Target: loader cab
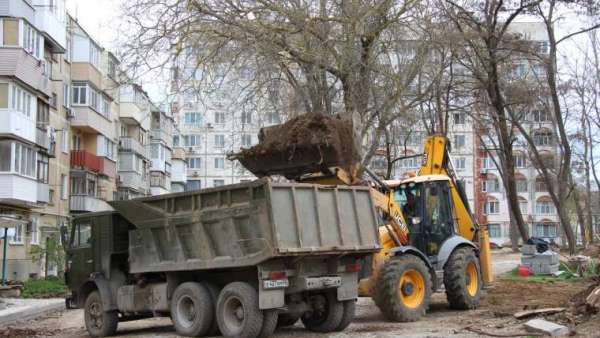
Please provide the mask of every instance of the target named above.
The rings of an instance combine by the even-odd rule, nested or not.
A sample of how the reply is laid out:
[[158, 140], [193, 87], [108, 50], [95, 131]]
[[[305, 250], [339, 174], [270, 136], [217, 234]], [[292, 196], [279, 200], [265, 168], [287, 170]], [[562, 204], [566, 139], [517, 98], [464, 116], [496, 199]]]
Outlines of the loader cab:
[[401, 208], [409, 228], [409, 240], [411, 245], [419, 249], [428, 256], [436, 256], [445, 240], [455, 235], [456, 231], [449, 181], [447, 177], [439, 175], [420, 176], [404, 181], [394, 188], [394, 198]]

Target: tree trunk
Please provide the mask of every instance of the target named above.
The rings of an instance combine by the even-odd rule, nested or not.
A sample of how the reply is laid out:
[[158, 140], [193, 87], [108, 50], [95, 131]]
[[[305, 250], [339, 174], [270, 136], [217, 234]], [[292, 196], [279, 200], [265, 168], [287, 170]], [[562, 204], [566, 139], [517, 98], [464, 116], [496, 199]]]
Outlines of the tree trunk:
[[511, 243], [511, 248], [513, 252], [519, 252], [519, 232], [515, 222], [515, 218], [513, 213], [511, 210], [509, 213], [510, 218], [509, 231], [509, 235]]
[[579, 193], [579, 192], [576, 188], [573, 192], [573, 199], [575, 206], [577, 216], [577, 220], [579, 224], [579, 230], [581, 234], [581, 238], [583, 247], [585, 248], [587, 244], [585, 235], [586, 233], [586, 227], [584, 217], [584, 213], [583, 209], [581, 205], [581, 199]]

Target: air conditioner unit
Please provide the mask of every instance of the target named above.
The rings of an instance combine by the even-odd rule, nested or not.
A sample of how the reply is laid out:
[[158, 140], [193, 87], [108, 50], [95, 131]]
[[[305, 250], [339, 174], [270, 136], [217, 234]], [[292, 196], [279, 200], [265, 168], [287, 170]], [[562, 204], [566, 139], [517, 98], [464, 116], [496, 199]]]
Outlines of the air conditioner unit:
[[197, 177], [200, 175], [198, 171], [193, 171], [192, 176]]

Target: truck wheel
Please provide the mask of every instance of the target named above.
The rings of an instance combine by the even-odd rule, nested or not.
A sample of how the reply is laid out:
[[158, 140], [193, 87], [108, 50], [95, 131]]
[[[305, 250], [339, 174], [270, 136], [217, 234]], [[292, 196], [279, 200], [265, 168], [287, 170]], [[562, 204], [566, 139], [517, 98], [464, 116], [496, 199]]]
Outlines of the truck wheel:
[[218, 298], [216, 315], [220, 331], [224, 337], [249, 338], [254, 338], [258, 337], [263, 326], [263, 313], [259, 308], [258, 293], [252, 286], [244, 282], [232, 282], [226, 286], [221, 292]]
[[185, 282], [178, 286], [172, 296], [170, 308], [172, 320], [177, 333], [184, 336], [188, 336], [192, 337], [206, 335], [214, 318], [214, 308], [209, 291], [202, 284], [194, 282]]
[[278, 318], [277, 327], [286, 327], [295, 325], [296, 322], [300, 319], [300, 315], [294, 315], [287, 313], [281, 313], [283, 314], [279, 314]]
[[[219, 288], [214, 284], [207, 282], [202, 282], [202, 285], [209, 291], [213, 305], [213, 313], [216, 313], [216, 306], [219, 294]], [[214, 314], [211, 325], [206, 335], [209, 336], [220, 336], [220, 333], [217, 320]]]
[[278, 316], [278, 309], [269, 309], [267, 310], [263, 310], [263, 324], [260, 332], [258, 336], [260, 338], [266, 338], [272, 336], [277, 326]]
[[101, 297], [98, 291], [92, 291], [85, 300], [84, 317], [86, 328], [91, 337], [104, 337], [114, 335], [117, 329], [118, 323], [118, 311], [104, 311]]
[[356, 300], [348, 300], [343, 302], [343, 313], [341, 322], [337, 328], [336, 327], [335, 331], [342, 331], [348, 327], [349, 325], [353, 320], [355, 316]]
[[306, 328], [312, 331], [325, 333], [335, 331], [342, 323], [342, 319], [344, 312], [344, 307], [342, 302], [338, 301], [334, 292], [325, 292], [327, 293], [316, 294], [311, 296], [309, 301], [313, 311], [305, 313], [302, 317], [302, 322]]
[[393, 258], [383, 265], [379, 274], [374, 291], [374, 295], [373, 299], [382, 313], [388, 320], [400, 322], [405, 322], [416, 321], [425, 314], [429, 304], [431, 292], [431, 278], [428, 268], [420, 258], [410, 254], [406, 254], [397, 258]]
[[481, 295], [481, 278], [479, 262], [472, 248], [463, 247], [455, 250], [450, 257], [444, 269], [444, 282], [447, 298], [451, 308], [464, 310], [477, 308]]

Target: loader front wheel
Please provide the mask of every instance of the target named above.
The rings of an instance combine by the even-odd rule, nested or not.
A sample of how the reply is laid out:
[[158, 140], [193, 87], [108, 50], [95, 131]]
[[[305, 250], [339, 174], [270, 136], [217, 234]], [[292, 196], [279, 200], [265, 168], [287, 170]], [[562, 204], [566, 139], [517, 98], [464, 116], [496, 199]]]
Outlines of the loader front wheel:
[[392, 258], [382, 267], [378, 277], [374, 291], [373, 299], [386, 319], [398, 322], [407, 322], [416, 321], [424, 315], [428, 307], [431, 294], [431, 277], [428, 268], [420, 258], [410, 254], [406, 254], [396, 258]]
[[447, 299], [451, 308], [462, 310], [473, 309], [478, 306], [481, 295], [481, 278], [479, 262], [477, 257], [473, 249], [466, 247], [462, 247], [455, 250], [450, 257], [444, 269], [444, 284], [446, 291]]

